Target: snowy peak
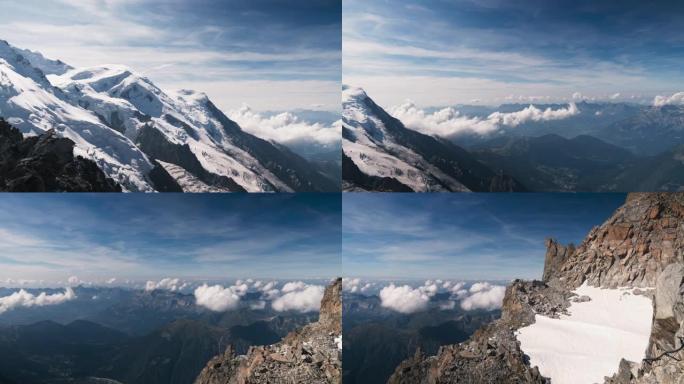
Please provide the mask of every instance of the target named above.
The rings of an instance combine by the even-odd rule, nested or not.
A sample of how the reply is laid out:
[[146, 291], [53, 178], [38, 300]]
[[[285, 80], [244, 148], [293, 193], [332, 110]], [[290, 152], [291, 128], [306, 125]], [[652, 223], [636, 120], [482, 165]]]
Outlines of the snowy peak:
[[362, 101], [368, 97], [365, 91], [361, 88], [347, 85], [342, 85], [342, 103], [358, 102]]
[[150, 172], [163, 173], [158, 180], [170, 177], [168, 169], [178, 176], [177, 182], [187, 181], [186, 190], [196, 190], [199, 185], [209, 190], [262, 192], [267, 191], [339, 191], [339, 186], [314, 165], [283, 147], [245, 132], [214, 105], [204, 93], [187, 90], [166, 93], [149, 79], [122, 65], [104, 65], [86, 68], [72, 68], [60, 62], [46, 59], [38, 53], [16, 49], [5, 42], [0, 42], [0, 115], [26, 134], [36, 134], [54, 128], [58, 135], [69, 138], [76, 143], [75, 153], [95, 161], [107, 175], [121, 184], [128, 191], [152, 191], [155, 185]]
[[36, 67], [28, 60], [23, 51], [12, 46], [3, 40], [0, 40], [0, 65], [4, 65], [21, 76], [26, 77], [46, 88], [50, 88], [51, 86], [43, 71]]

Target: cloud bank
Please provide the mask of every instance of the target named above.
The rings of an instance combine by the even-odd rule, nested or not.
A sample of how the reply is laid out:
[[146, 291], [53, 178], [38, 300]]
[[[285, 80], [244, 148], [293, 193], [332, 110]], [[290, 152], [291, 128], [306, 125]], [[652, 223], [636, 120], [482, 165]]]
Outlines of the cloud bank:
[[426, 309], [430, 299], [430, 297], [425, 291], [420, 288], [413, 288], [408, 285], [396, 286], [393, 283], [388, 286], [383, 288], [380, 292], [381, 305], [385, 307], [401, 313], [408, 314]]
[[195, 289], [194, 294], [197, 305], [204, 307], [216, 312], [223, 312], [237, 307], [241, 297], [233, 291], [232, 287], [225, 288], [221, 285], [216, 285], [210, 286], [204, 283], [203, 285]]
[[320, 303], [323, 297], [324, 291], [324, 287], [320, 285], [310, 285], [299, 281], [297, 282], [290, 282], [284, 285], [282, 289], [283, 295], [275, 299], [271, 304], [274, 310], [279, 312], [291, 310], [303, 313], [317, 311], [320, 309]]
[[659, 95], [654, 98], [653, 105], [657, 107], [661, 107], [667, 105], [684, 105], [684, 92], [677, 92], [670, 96], [661, 96]]
[[145, 291], [164, 290], [168, 290], [174, 292], [179, 291], [187, 287], [189, 285], [183, 282], [177, 278], [164, 278], [157, 282], [153, 281], [147, 281], [145, 287]]
[[254, 111], [247, 105], [243, 105], [240, 109], [228, 111], [228, 116], [239, 124], [244, 130], [261, 138], [274, 141], [283, 144], [314, 143], [325, 145], [334, 144], [340, 142], [341, 132], [341, 125], [337, 124], [331, 127], [318, 123], [311, 123], [301, 120], [295, 115], [289, 112], [284, 112], [272, 116], [266, 117], [261, 114]]
[[57, 305], [75, 299], [76, 295], [71, 287], [66, 287], [64, 293], [47, 294], [44, 291], [37, 296], [28, 292], [23, 289], [8, 296], [2, 297], [0, 299], [0, 314], [12, 309], [19, 307], [27, 307]]
[[560, 120], [579, 114], [580, 112], [575, 103], [569, 103], [567, 107], [554, 110], [550, 108], [541, 109], [531, 105], [519, 111], [506, 113], [496, 111], [485, 118], [477, 117], [471, 117], [463, 115], [456, 109], [449, 107], [430, 113], [417, 107], [414, 103], [410, 101], [390, 109], [390, 114], [404, 123], [407, 127], [426, 134], [447, 137], [451, 137], [463, 133], [474, 133], [482, 136], [506, 127], [514, 127], [529, 122]]
[[370, 282], [365, 282], [365, 283], [358, 278], [343, 278], [343, 290], [352, 293], [364, 293], [371, 289], [375, 284]]
[[505, 293], [505, 286], [493, 285], [484, 281], [483, 283], [476, 283], [472, 285], [468, 291], [469, 295], [461, 301], [461, 308], [468, 311], [478, 309], [492, 310], [501, 308]]

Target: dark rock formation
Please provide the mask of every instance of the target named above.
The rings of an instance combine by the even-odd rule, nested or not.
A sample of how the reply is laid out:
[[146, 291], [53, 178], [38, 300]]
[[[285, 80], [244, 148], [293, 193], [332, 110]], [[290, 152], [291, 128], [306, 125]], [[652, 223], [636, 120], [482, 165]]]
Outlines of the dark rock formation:
[[181, 186], [177, 182], [164, 168], [164, 167], [155, 160], [153, 160], [154, 167], [148, 175], [153, 184], [155, 189], [159, 192], [184, 192]]
[[238, 384], [261, 383], [281, 384], [290, 383], [341, 383], [341, 352], [335, 339], [341, 336], [341, 293], [342, 287], [340, 278], [333, 283], [327, 287], [322, 299], [319, 320], [289, 334], [280, 342], [272, 345], [251, 347], [246, 355], [236, 356], [232, 348], [228, 348], [223, 355], [214, 357], [207, 365], [196, 379], [195, 384]]
[[20, 131], [12, 126], [0, 117], [0, 191], [15, 192], [121, 192], [121, 187], [114, 181], [106, 177], [94, 162], [73, 154], [74, 142], [66, 138], [59, 138], [51, 130], [39, 136], [24, 138]]
[[582, 301], [587, 297], [577, 297], [572, 291], [584, 283], [605, 288], [628, 287], [656, 288], [642, 293], [654, 297], [654, 315], [650, 339], [644, 360], [639, 362], [621, 361], [616, 374], [605, 381], [611, 384], [672, 384], [684, 382], [684, 262], [684, 193], [640, 193], [629, 195], [626, 202], [602, 225], [594, 228], [576, 249], [571, 245], [566, 247], [548, 239], [543, 281], [527, 282], [516, 280], [506, 289], [501, 318], [478, 331], [467, 342], [442, 347], [436, 356], [426, 357], [419, 353], [398, 366], [388, 383], [545, 383], [549, 380], [541, 376], [536, 367], [531, 367], [515, 336], [515, 330], [534, 323], [536, 314], [552, 317], [557, 317], [565, 312], [572, 301]]

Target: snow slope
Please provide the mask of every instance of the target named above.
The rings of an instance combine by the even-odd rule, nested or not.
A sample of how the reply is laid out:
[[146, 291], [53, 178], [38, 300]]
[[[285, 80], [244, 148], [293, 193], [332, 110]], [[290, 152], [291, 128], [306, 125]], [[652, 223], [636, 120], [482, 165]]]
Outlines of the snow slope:
[[[154, 191], [154, 186], [148, 175], [154, 166], [153, 160], [174, 165], [182, 170], [166, 166], [180, 182], [194, 184], [200, 189], [258, 192], [271, 191], [331, 191], [339, 188], [312, 164], [280, 145], [248, 134], [218, 109], [205, 94], [186, 90], [166, 92], [125, 66], [107, 65], [88, 68], [73, 68], [60, 61], [46, 59], [39, 53], [18, 49], [0, 40], [0, 115], [27, 135], [34, 135], [50, 129], [75, 142], [75, 154], [94, 160], [103, 171], [118, 182], [128, 191]], [[196, 190], [190, 184], [187, 190]]]
[[113, 130], [101, 122], [96, 115], [69, 102], [60, 91], [53, 87], [41, 71], [35, 67], [12, 47], [0, 40], [0, 116], [6, 117], [9, 122], [28, 135], [35, 135], [53, 129], [61, 136], [75, 141], [75, 154], [95, 161], [105, 174], [120, 183], [126, 191], [152, 191], [153, 188], [145, 176], [152, 168], [151, 163], [142, 151], [123, 135]]
[[567, 384], [600, 383], [604, 382], [604, 376], [610, 376], [617, 372], [620, 360], [640, 361], [644, 358], [651, 330], [652, 316], [652, 303], [649, 297], [634, 294], [631, 289], [605, 289], [587, 286], [586, 283], [573, 292], [580, 296], [588, 296], [592, 300], [584, 302], [573, 302], [569, 308], [570, 316], [563, 315], [558, 319], [536, 315], [534, 324], [518, 330], [517, 337], [520, 342], [522, 351], [530, 357], [530, 365], [538, 367], [542, 375], [551, 379], [552, 384]]
[[424, 158], [410, 149], [396, 143], [383, 122], [375, 113], [367, 102], [369, 98], [361, 88], [344, 86], [342, 93], [343, 119], [343, 138], [343, 151], [357, 166], [364, 173], [371, 176], [384, 177], [392, 177], [417, 192], [437, 191], [446, 190], [441, 184], [446, 184], [451, 190], [460, 191], [468, 191], [466, 187], [456, 179], [446, 174], [431, 164]]
[[210, 101], [205, 94], [186, 90], [173, 93], [166, 93], [156, 86], [148, 79], [135, 74], [130, 68], [118, 65], [106, 65], [97, 67], [74, 69], [60, 76], [51, 76], [50, 80], [75, 102], [98, 115], [110, 125], [118, 129], [132, 140], [136, 138], [140, 128], [146, 125], [150, 125], [159, 130], [170, 143], [181, 145], [187, 144], [204, 169], [214, 174], [230, 177], [249, 192], [255, 192], [273, 189], [291, 191], [289, 187], [261, 165], [258, 160], [232, 143], [231, 138], [205, 105]]

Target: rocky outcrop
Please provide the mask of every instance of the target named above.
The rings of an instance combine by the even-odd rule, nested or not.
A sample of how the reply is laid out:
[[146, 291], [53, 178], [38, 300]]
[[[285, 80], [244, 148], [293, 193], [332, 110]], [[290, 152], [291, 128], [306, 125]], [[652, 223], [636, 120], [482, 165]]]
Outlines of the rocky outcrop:
[[684, 193], [635, 193], [629, 195], [625, 204], [616, 211], [603, 225], [593, 228], [576, 250], [565, 255], [561, 261], [545, 268], [545, 279], [549, 284], [571, 289], [578, 288], [585, 280], [589, 285], [612, 288], [624, 286], [635, 287], [655, 287], [658, 277], [667, 266], [675, 262], [682, 262], [684, 255]]
[[398, 366], [388, 383], [545, 383], [549, 380], [542, 377], [536, 367], [531, 367], [515, 336], [516, 330], [534, 323], [537, 314], [556, 318], [566, 312], [571, 302], [587, 300], [587, 297], [578, 297], [572, 291], [584, 283], [605, 288], [628, 287], [656, 288], [643, 293], [653, 297], [654, 315], [649, 344], [643, 362], [622, 361], [617, 368], [619, 372], [605, 381], [611, 384], [665, 384], [684, 383], [684, 193], [639, 193], [629, 195], [625, 203], [603, 225], [593, 228], [578, 247], [561, 245], [554, 240], [547, 240], [547, 244], [543, 281], [528, 282], [516, 280], [506, 289], [501, 318], [478, 331], [467, 342], [442, 347], [436, 356], [426, 357], [419, 352]]
[[95, 163], [82, 157], [73, 155], [74, 142], [69, 139], [57, 137], [53, 130], [40, 135], [24, 138], [21, 132], [0, 118], [0, 191], [15, 192], [121, 192], [121, 187], [101, 171]]
[[321, 304], [319, 320], [289, 334], [280, 342], [275, 345], [250, 347], [246, 355], [236, 356], [231, 348], [227, 349], [224, 354], [216, 357], [211, 360], [196, 379], [195, 384], [248, 384], [269, 383], [273, 384], [286, 383], [341, 383], [341, 349], [338, 345], [341, 341], [341, 313], [342, 309], [341, 296], [341, 278], [337, 280], [326, 288]]

